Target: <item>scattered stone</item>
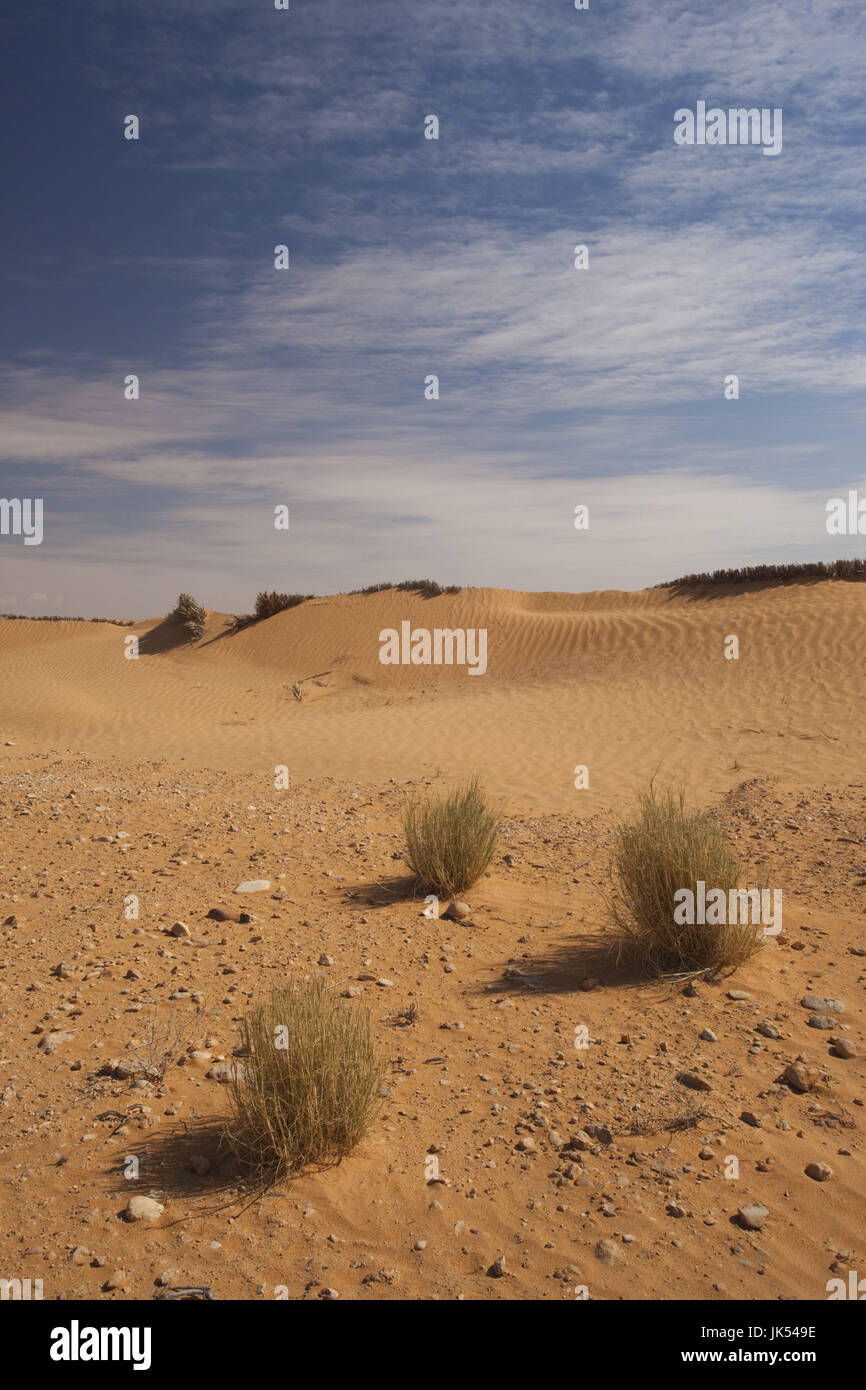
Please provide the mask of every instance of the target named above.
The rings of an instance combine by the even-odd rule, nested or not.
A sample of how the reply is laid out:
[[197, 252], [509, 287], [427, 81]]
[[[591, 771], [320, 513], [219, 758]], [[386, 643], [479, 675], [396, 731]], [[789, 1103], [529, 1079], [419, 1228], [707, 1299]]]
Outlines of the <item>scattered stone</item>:
[[331, 1287], [322, 1287], [318, 1294], [318, 1298], [325, 1301], [333, 1301], [339, 1299], [340, 1296], [338, 1291]]
[[833, 1169], [827, 1164], [823, 1162], [810, 1162], [805, 1169], [805, 1174], [816, 1182], [824, 1182], [833, 1176]]
[[687, 1213], [685, 1208], [677, 1201], [673, 1199], [667, 1202], [665, 1209], [670, 1216], [677, 1218], [685, 1217]]
[[113, 1291], [122, 1288], [126, 1283], [129, 1277], [125, 1271], [118, 1269], [112, 1273], [102, 1286], [102, 1291]]
[[171, 927], [168, 934], [176, 938], [189, 938], [191, 934], [189, 927], [182, 921], [178, 920]]
[[849, 1040], [839, 1037], [835, 1037], [830, 1040], [832, 1045], [834, 1055], [844, 1059], [850, 1059], [857, 1056], [856, 1048]]
[[821, 1030], [827, 1031], [834, 1029], [837, 1025], [837, 1020], [830, 1014], [817, 1013], [811, 1015], [808, 1020], [808, 1026]]
[[762, 1120], [753, 1112], [745, 1109], [740, 1116], [741, 1121], [755, 1128], [762, 1128]]
[[413, 1246], [413, 1250], [418, 1252], [426, 1250], [427, 1246], [427, 1241], [424, 1239], [418, 1239]]
[[678, 1074], [677, 1080], [683, 1085], [691, 1089], [698, 1091], [710, 1091], [712, 1088], [711, 1083], [706, 1080], [703, 1076], [693, 1071], [686, 1071]]
[[77, 1245], [71, 1252], [68, 1258], [68, 1263], [79, 1266], [86, 1264], [91, 1257], [91, 1253], [88, 1248], [82, 1245]]
[[779, 1040], [783, 1036], [777, 1025], [770, 1020], [763, 1020], [756, 1025], [756, 1031], [763, 1036], [769, 1039]]
[[270, 880], [254, 880], [244, 881], [235, 888], [234, 893], [241, 894], [256, 893], [266, 891], [270, 889]]
[[764, 1225], [769, 1214], [769, 1210], [760, 1203], [751, 1203], [738, 1208], [737, 1215], [741, 1225], [750, 1230], [761, 1230]]
[[466, 903], [461, 901], [453, 900], [449, 904], [445, 911], [442, 915], [453, 920], [464, 920], [470, 917], [471, 913], [471, 907]]
[[52, 1055], [63, 1045], [73, 1040], [76, 1036], [74, 1032], [61, 1030], [56, 1030], [43, 1035], [38, 1044], [38, 1049], [47, 1055]]
[[599, 1240], [595, 1248], [595, 1256], [603, 1264], [607, 1266], [611, 1266], [619, 1262], [622, 1257], [619, 1247], [614, 1240], [608, 1238]]
[[222, 1084], [227, 1084], [233, 1080], [243, 1080], [247, 1071], [241, 1063], [217, 1062], [206, 1072], [206, 1079], [214, 1080]]
[[490, 1266], [487, 1271], [487, 1276], [493, 1278], [500, 1278], [505, 1276], [506, 1272], [506, 1259], [504, 1255], [500, 1255]]
[[534, 1140], [529, 1136], [523, 1136], [517, 1140], [516, 1147], [518, 1151], [531, 1153], [536, 1151], [536, 1145]]
[[748, 991], [736, 989], [728, 990], [727, 996], [730, 1000], [737, 1001], [748, 1001], [751, 997]]
[[786, 1066], [782, 1075], [782, 1080], [795, 1090], [802, 1093], [811, 1090], [816, 1083], [817, 1079], [816, 1074], [802, 1062], [792, 1062]]
[[323, 951], [318, 960], [318, 965], [324, 967], [329, 967], [334, 965], [334, 960], [331, 956], [324, 952]]
[[800, 1001], [803, 1008], [822, 1014], [843, 1013], [845, 1009], [844, 1003], [838, 999], [820, 996], [808, 992]]
[[704, 1028], [700, 1034], [701, 1040], [712, 1042], [717, 1042], [717, 1035], [709, 1028]]
[[135, 1195], [129, 1199], [125, 1212], [126, 1220], [133, 1223], [140, 1221], [151, 1223], [158, 1222], [164, 1210], [164, 1205], [149, 1197], [142, 1195]]

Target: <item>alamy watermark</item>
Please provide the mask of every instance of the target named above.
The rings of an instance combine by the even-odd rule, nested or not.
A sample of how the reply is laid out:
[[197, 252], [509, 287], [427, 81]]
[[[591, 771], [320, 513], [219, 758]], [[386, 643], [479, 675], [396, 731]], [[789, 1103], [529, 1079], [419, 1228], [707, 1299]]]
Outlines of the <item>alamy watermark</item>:
[[43, 499], [39, 498], [34, 499], [0, 498], [0, 536], [24, 536], [24, 545], [40, 545], [43, 539]]
[[413, 629], [410, 621], [402, 621], [399, 632], [393, 628], [383, 629], [379, 634], [380, 649], [379, 660], [381, 664], [424, 665], [467, 665], [469, 676], [483, 675], [487, 669], [487, 629], [435, 629], [431, 632], [424, 628]]
[[698, 100], [695, 112], [688, 108], [680, 108], [674, 114], [674, 140], [677, 145], [761, 145], [763, 155], [776, 156], [782, 151], [782, 108], [733, 108], [726, 110], [714, 107], [708, 110], [706, 101]]
[[675, 905], [673, 919], [676, 925], [706, 925], [749, 924], [764, 926], [763, 936], [778, 936], [782, 930], [782, 889], [773, 890], [771, 907], [771, 889], [733, 889], [712, 888], [708, 890], [705, 881], [698, 880], [695, 891], [689, 888], [677, 889], [674, 894]]

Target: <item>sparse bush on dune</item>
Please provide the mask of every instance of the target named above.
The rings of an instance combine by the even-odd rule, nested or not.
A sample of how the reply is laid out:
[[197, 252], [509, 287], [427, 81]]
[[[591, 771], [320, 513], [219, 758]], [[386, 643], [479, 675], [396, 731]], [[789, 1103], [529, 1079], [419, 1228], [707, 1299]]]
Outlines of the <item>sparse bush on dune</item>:
[[761, 947], [761, 926], [738, 922], [717, 923], [679, 922], [675, 919], [676, 894], [684, 889], [696, 894], [698, 882], [728, 894], [739, 886], [740, 870], [719, 824], [707, 813], [688, 811], [683, 793], [658, 793], [652, 785], [640, 795], [638, 817], [615, 831], [609, 908], [620, 933], [620, 952], [657, 974], [679, 974], [739, 965]]
[[392, 590], [410, 591], [419, 593], [422, 597], [430, 598], [445, 594], [455, 594], [461, 592], [461, 586], [454, 585], [448, 586], [441, 586], [435, 581], [427, 579], [404, 581], [397, 583], [387, 581], [370, 585], [360, 589], [349, 591], [351, 595], [363, 595]]
[[206, 628], [206, 611], [188, 593], [180, 593], [175, 608], [170, 616], [181, 620], [187, 630], [193, 638], [199, 638], [204, 635]]
[[410, 803], [404, 816], [407, 862], [422, 884], [440, 897], [453, 897], [471, 888], [485, 873], [492, 859], [500, 826], [500, 817], [489, 807], [477, 777], [465, 786], [454, 791], [441, 800]]
[[818, 562], [751, 566], [740, 568], [723, 569], [686, 575], [676, 580], [654, 586], [660, 588], [694, 587], [762, 582], [782, 582], [810, 579], [831, 579], [854, 581], [866, 579], [866, 560], [856, 558], [829, 562]]
[[256, 596], [254, 619], [259, 620], [273, 616], [278, 613], [299, 605], [309, 599], [313, 595], [279, 593], [275, 591], [262, 591]]
[[378, 1109], [384, 1067], [372, 1041], [368, 1011], [344, 1003], [320, 979], [273, 989], [267, 1001], [249, 1011], [241, 1021], [242, 1059], [229, 1088], [233, 1114], [225, 1129], [225, 1141], [244, 1168], [261, 1178], [275, 1179], [289, 1176], [309, 1167], [337, 1163], [357, 1145], [372, 1123]]

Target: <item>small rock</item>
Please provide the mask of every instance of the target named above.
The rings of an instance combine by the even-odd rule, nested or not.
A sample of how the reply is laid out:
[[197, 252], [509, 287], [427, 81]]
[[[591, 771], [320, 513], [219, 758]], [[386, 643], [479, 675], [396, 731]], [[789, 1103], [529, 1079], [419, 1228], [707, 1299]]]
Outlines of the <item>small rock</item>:
[[595, 1256], [602, 1263], [607, 1266], [611, 1266], [620, 1261], [622, 1257], [620, 1250], [616, 1242], [611, 1239], [600, 1239], [595, 1248]]
[[535, 1152], [536, 1148], [535, 1141], [529, 1136], [523, 1136], [517, 1140], [516, 1147], [518, 1151], [530, 1153]]
[[737, 1001], [748, 1001], [751, 997], [748, 991], [733, 989], [728, 991], [727, 996], [730, 1000]]
[[745, 1109], [740, 1116], [741, 1121], [755, 1128], [762, 1128], [762, 1121], [755, 1113]]
[[813, 1088], [817, 1079], [815, 1073], [802, 1062], [793, 1062], [786, 1065], [781, 1079], [798, 1092], [807, 1092]]
[[246, 894], [267, 891], [270, 889], [270, 880], [250, 880], [243, 882], [236, 887], [234, 891], [237, 894]]
[[857, 1056], [855, 1045], [845, 1038], [835, 1037], [831, 1039], [834, 1054], [839, 1057], [845, 1059], [850, 1059]]
[[217, 1062], [206, 1072], [206, 1079], [210, 1079], [226, 1085], [233, 1080], [243, 1080], [247, 1071], [240, 1063]]
[[738, 1208], [737, 1215], [741, 1224], [747, 1229], [754, 1230], [761, 1230], [769, 1214], [769, 1210], [760, 1203], [751, 1203]]
[[82, 1245], [78, 1245], [72, 1250], [68, 1258], [68, 1263], [79, 1266], [86, 1264], [90, 1257], [90, 1252], [88, 1248]]
[[52, 1055], [57, 1051], [59, 1047], [71, 1041], [75, 1038], [75, 1033], [69, 1031], [58, 1030], [47, 1033], [43, 1036], [38, 1044], [38, 1049], [47, 1055]]
[[844, 1012], [845, 1006], [843, 1002], [834, 998], [819, 996], [808, 992], [800, 1001], [803, 1008], [822, 1014], [840, 1014]]
[[829, 1031], [833, 1029], [837, 1026], [837, 1022], [836, 1018], [829, 1014], [819, 1013], [811, 1015], [808, 1020], [808, 1026], [821, 1030]]
[[717, 1042], [717, 1035], [709, 1028], [704, 1028], [700, 1034], [701, 1040], [712, 1042]]
[[318, 960], [318, 966], [329, 967], [334, 965], [334, 960], [331, 956], [324, 952], [323, 951]]
[[703, 1076], [693, 1071], [686, 1071], [679, 1074], [677, 1079], [680, 1083], [689, 1088], [698, 1091], [710, 1091], [712, 1088], [711, 1083], [706, 1080]]
[[810, 1162], [805, 1169], [805, 1174], [816, 1182], [824, 1182], [833, 1176], [833, 1169], [827, 1164], [823, 1162]]
[[467, 903], [456, 900], [450, 902], [443, 915], [454, 920], [465, 920], [471, 916], [471, 908]]
[[487, 1276], [493, 1278], [502, 1278], [506, 1273], [506, 1260], [504, 1255], [500, 1255], [490, 1266], [487, 1271]]
[[331, 1287], [323, 1287], [317, 1295], [319, 1299], [326, 1301], [333, 1301], [339, 1299], [340, 1296], [338, 1291]]
[[756, 1031], [764, 1037], [777, 1040], [782, 1038], [782, 1034], [778, 1027], [770, 1020], [763, 1020], [756, 1025]]
[[178, 920], [170, 928], [168, 934], [176, 938], [187, 938], [191, 936], [190, 928], [182, 921]]
[[164, 1209], [164, 1205], [151, 1198], [141, 1195], [135, 1195], [129, 1199], [125, 1213], [126, 1218], [128, 1222], [135, 1222], [142, 1221], [150, 1223], [158, 1222]]
[[427, 1241], [424, 1239], [418, 1239], [413, 1246], [413, 1250], [418, 1252], [426, 1250], [427, 1246]]

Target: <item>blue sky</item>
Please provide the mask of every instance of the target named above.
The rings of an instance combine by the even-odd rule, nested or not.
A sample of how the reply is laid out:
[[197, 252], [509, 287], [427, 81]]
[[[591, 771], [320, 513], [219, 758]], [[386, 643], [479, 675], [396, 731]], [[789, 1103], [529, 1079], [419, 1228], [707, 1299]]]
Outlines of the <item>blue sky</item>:
[[[84, 0], [76, 6], [31, 6], [4, 23], [2, 272], [4, 311], [0, 325], [0, 496], [44, 498], [44, 543], [0, 535], [0, 611], [149, 615], [167, 611], [182, 588], [213, 609], [248, 611], [259, 588], [324, 593], [422, 575], [448, 583], [556, 590], [635, 588], [712, 567], [862, 554], [863, 538], [826, 535], [825, 502], [855, 486], [864, 490], [863, 199], [866, 8], [847, 0], [591, 0], [588, 12], [565, 0], [293, 0], [287, 13], [268, 0]], [[783, 108], [783, 150], [775, 159], [750, 146], [677, 147], [673, 112], [701, 100], [718, 107]], [[275, 505], [291, 507], [290, 532], [273, 529]], [[574, 531], [575, 504], [590, 506], [590, 530]], [[124, 401], [123, 379], [138, 374], [142, 398]], [[289, 245], [291, 269], [274, 270], [274, 246]], [[726, 374], [740, 376], [740, 400], [723, 399]], [[140, 140], [123, 139], [125, 115], [140, 117]], [[575, 244], [589, 246], [589, 269], [574, 269]], [[427, 115], [439, 116], [440, 140], [424, 140]], [[440, 377], [440, 399], [424, 400], [427, 375]]]

